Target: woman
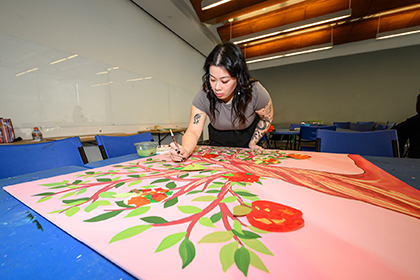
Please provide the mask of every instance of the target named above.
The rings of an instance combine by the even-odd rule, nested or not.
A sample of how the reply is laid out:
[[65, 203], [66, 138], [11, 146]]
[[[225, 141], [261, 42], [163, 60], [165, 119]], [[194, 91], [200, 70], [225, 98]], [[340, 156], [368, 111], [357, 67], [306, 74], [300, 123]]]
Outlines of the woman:
[[405, 149], [405, 145], [409, 140], [409, 149], [407, 153], [407, 158], [420, 158], [420, 94], [417, 96], [416, 109], [417, 114], [414, 116], [405, 120], [405, 121], [398, 124], [395, 128], [397, 130], [400, 153], [401, 158], [404, 154]]
[[245, 147], [255, 149], [262, 149], [257, 144], [269, 127], [273, 118], [273, 109], [271, 99], [265, 88], [258, 82], [250, 77], [244, 55], [239, 47], [232, 43], [218, 44], [206, 59], [204, 67], [203, 84], [202, 88], [195, 97], [192, 104], [189, 125], [183, 137], [182, 146], [171, 142], [171, 158], [175, 161], [185, 160], [192, 154], [202, 133], [207, 116], [210, 120], [209, 129], [209, 138], [211, 146]]

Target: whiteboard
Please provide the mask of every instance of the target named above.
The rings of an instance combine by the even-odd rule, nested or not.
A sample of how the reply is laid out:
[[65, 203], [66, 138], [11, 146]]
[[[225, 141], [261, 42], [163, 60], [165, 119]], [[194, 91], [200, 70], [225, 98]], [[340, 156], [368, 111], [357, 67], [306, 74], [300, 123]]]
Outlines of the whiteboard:
[[196, 91], [168, 83], [142, 73], [135, 73], [121, 68], [117, 65], [111, 65], [90, 59], [74, 53], [70, 53], [24, 40], [10, 35], [0, 33], [0, 116], [12, 119], [14, 127], [24, 128], [37, 126], [46, 127], [111, 126], [143, 125], [154, 124], [188, 123], [191, 103]]

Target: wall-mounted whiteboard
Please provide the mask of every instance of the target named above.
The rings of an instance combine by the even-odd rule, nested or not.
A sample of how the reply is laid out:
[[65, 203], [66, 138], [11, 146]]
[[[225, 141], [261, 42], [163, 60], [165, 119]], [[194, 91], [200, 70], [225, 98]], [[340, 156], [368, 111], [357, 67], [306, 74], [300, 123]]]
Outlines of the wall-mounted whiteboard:
[[0, 33], [0, 116], [12, 119], [15, 128], [52, 127], [121, 126], [188, 123], [191, 103], [196, 91], [161, 81], [144, 73], [136, 73], [128, 71], [116, 65], [110, 65], [84, 57], [75, 53], [71, 53], [38, 44], [6, 34]]

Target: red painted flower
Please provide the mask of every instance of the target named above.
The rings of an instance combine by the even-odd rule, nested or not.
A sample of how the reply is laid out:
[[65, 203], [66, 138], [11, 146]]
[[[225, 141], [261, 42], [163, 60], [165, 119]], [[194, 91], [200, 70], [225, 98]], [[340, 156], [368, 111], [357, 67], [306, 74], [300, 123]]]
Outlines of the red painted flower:
[[144, 205], [150, 204], [152, 202], [147, 198], [144, 196], [151, 195], [148, 197], [151, 197], [154, 201], [158, 201], [159, 202], [167, 198], [167, 194], [165, 193], [169, 191], [170, 190], [164, 189], [160, 188], [150, 189], [146, 189], [142, 190], [140, 195], [137, 195], [132, 197], [128, 199], [127, 204], [127, 205], [131, 205], [133, 204], [137, 206], [138, 207]]
[[298, 159], [310, 159], [311, 157], [312, 156], [301, 154], [288, 154], [287, 156], [291, 158]]
[[231, 174], [233, 174], [233, 176], [222, 176], [229, 181], [234, 182], [252, 182], [250, 183], [256, 182], [259, 180], [259, 176], [247, 173], [241, 172], [236, 172]]
[[206, 154], [202, 157], [207, 158], [214, 158], [219, 156], [216, 154]]
[[254, 209], [249, 213], [246, 216], [250, 224], [255, 227], [262, 230], [270, 232], [286, 232], [296, 230], [300, 228], [304, 225], [303, 215], [301, 211], [291, 207], [277, 203], [268, 201], [261, 201], [263, 200], [251, 202]]
[[267, 159], [263, 159], [261, 160], [262, 162], [260, 163], [265, 164], [275, 164], [280, 163], [280, 160], [271, 158]]

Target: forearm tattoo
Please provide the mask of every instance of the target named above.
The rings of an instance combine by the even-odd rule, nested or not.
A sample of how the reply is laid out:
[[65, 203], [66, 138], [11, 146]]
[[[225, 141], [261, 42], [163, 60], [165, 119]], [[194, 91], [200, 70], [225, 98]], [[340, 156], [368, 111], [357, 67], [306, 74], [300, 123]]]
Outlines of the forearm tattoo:
[[271, 123], [273, 119], [273, 109], [271, 100], [270, 100], [266, 107], [261, 110], [257, 112], [260, 118], [260, 120], [257, 125], [256, 127], [253, 135], [250, 142], [256, 144], [265, 134], [271, 124]]
[[201, 117], [201, 114], [195, 114], [194, 117], [193, 124], [197, 125], [198, 123], [199, 125], [199, 121]]

